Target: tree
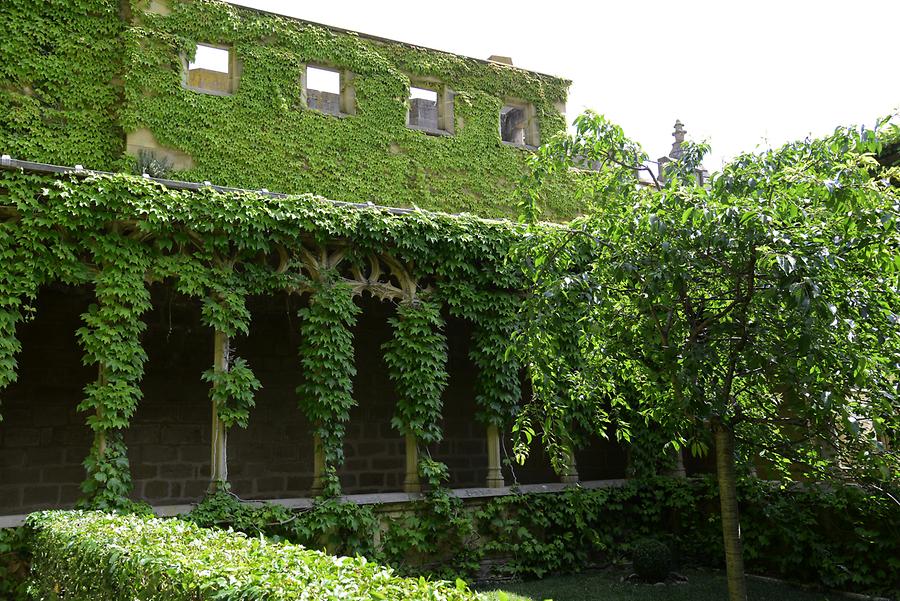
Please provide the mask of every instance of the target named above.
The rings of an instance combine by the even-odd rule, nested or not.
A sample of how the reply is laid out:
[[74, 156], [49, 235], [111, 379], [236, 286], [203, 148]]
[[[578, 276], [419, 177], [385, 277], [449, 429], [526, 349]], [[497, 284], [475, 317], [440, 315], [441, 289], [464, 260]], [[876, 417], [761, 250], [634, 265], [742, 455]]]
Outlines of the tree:
[[873, 155], [882, 147], [877, 131], [840, 129], [827, 138], [793, 143], [776, 150], [738, 156], [706, 185], [700, 185], [694, 173], [707, 147], [689, 143], [660, 183], [645, 165], [647, 158], [618, 128], [597, 114], [587, 113], [576, 120], [574, 135], [559, 135], [536, 154], [523, 207], [526, 220], [536, 219], [541, 179], [558, 170], [590, 165], [579, 192], [593, 203], [592, 210], [548, 240], [530, 239], [517, 253], [532, 287], [523, 309], [527, 314], [517, 344], [534, 383], [534, 397], [520, 417], [520, 430], [530, 435], [539, 426], [543, 442], [558, 455], [586, 429], [602, 434], [618, 420], [618, 435], [627, 439], [635, 416], [659, 427], [676, 451], [686, 445], [696, 454], [715, 449], [731, 601], [746, 600], [735, 479], [736, 467], [762, 464], [786, 477], [853, 479], [879, 488], [900, 478], [900, 460], [884, 443], [896, 439], [900, 428], [897, 375], [900, 364], [900, 206], [900, 192], [889, 183], [898, 173], [880, 166]]

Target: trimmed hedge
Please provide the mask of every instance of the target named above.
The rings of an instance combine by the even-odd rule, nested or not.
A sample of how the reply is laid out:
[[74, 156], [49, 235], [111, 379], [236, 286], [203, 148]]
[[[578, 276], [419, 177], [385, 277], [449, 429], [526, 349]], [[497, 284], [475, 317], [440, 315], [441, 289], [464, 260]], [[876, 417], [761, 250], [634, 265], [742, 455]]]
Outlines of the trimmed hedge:
[[337, 600], [392, 600], [470, 601], [480, 598], [459, 581], [453, 586], [446, 583], [397, 577], [393, 570], [358, 557], [337, 557], [289, 543], [276, 543], [234, 532], [203, 528], [180, 520], [79, 511], [49, 511], [32, 514], [27, 520], [33, 554], [32, 573], [32, 593], [36, 599], [167, 601], [281, 599]]

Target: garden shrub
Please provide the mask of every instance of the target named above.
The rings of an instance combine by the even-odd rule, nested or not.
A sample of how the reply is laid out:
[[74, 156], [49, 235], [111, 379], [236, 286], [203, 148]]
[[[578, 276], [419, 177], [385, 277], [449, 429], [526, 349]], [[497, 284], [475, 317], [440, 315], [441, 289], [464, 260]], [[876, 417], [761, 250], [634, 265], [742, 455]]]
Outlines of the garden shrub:
[[310, 509], [294, 510], [272, 503], [244, 503], [231, 493], [219, 491], [209, 495], [188, 514], [183, 518], [202, 527], [215, 527], [234, 530], [256, 537], [263, 535], [275, 542], [286, 541], [340, 555], [363, 555], [372, 558], [375, 551], [374, 540], [378, 524], [371, 506], [362, 506], [349, 502], [341, 502], [335, 499], [318, 499]]
[[478, 598], [461, 580], [454, 586], [447, 583], [397, 577], [391, 569], [358, 557], [337, 557], [289, 543], [273, 543], [262, 537], [252, 538], [243, 534], [216, 529], [206, 529], [182, 520], [117, 515], [85, 511], [49, 511], [32, 514], [28, 519], [33, 554], [32, 593], [38, 598], [90, 599], [95, 600], [173, 601], [205, 599], [236, 600], [240, 599], [401, 600], [467, 601]]
[[[572, 572], [594, 565], [625, 559], [622, 552], [641, 539], [651, 537], [665, 543], [680, 561], [721, 568], [724, 555], [716, 485], [714, 478], [658, 478], [630, 481], [622, 487], [591, 490], [573, 488], [558, 494], [527, 494], [497, 498], [486, 505], [476, 517], [485, 555], [505, 559], [500, 572], [514, 576], [539, 578], [551, 573]], [[747, 478], [738, 484], [746, 568], [749, 572], [820, 584], [831, 588], [880, 593], [900, 593], [900, 506], [882, 495], [854, 486], [830, 486], [793, 483], [783, 484]]]
[[652, 538], [638, 539], [633, 545], [632, 556], [633, 569], [636, 575], [645, 582], [654, 583], [664, 581], [669, 574], [671, 562], [671, 554], [669, 549], [664, 543]]
[[27, 599], [26, 592], [26, 578], [29, 567], [29, 556], [24, 527], [0, 529], [0, 599], [7, 601], [18, 601]]
[[[345, 554], [360, 554], [381, 561], [405, 574], [424, 573], [444, 577], [473, 575], [483, 559], [495, 560], [499, 575], [529, 578], [579, 571], [588, 567], [631, 559], [630, 552], [640, 540], [652, 538], [666, 545], [679, 562], [721, 568], [723, 555], [717, 484], [712, 478], [658, 478], [628, 481], [624, 486], [591, 490], [575, 487], [553, 494], [519, 494], [495, 498], [479, 509], [465, 509], [459, 499], [440, 489], [428, 493], [405, 513], [384, 518], [379, 546], [374, 544], [378, 520], [372, 508], [331, 500], [299, 513], [274, 505], [247, 505], [226, 494], [206, 500], [187, 517], [203, 525], [229, 526], [253, 536], [264, 535], [274, 540], [286, 540]], [[747, 571], [848, 590], [887, 593], [900, 590], [900, 505], [856, 486], [788, 485], [745, 478], [739, 485], [742, 530]]]

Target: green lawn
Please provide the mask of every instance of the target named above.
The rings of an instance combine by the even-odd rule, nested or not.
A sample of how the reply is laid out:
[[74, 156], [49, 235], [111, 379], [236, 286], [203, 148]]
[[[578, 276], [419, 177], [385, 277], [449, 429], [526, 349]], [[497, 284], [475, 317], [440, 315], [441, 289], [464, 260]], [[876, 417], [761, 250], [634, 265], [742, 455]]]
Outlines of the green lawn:
[[[727, 599], [724, 574], [718, 572], [693, 570], [683, 572], [689, 581], [683, 584], [659, 585], [624, 583], [620, 581], [622, 573], [606, 571], [548, 578], [536, 581], [520, 582], [484, 587], [480, 590], [492, 592], [486, 597], [492, 601], [504, 601], [502, 593], [506, 593], [508, 601], [542, 601], [546, 599], [557, 601], [719, 601]], [[809, 591], [789, 586], [748, 578], [749, 601], [817, 601], [835, 600], [847, 601], [845, 596]]]

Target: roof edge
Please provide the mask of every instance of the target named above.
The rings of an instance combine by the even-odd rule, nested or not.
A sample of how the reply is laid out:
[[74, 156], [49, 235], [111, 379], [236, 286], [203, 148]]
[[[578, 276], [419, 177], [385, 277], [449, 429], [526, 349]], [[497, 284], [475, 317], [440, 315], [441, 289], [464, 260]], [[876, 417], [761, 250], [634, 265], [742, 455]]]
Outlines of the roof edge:
[[393, 39], [326, 24], [297, 17], [241, 4], [228, 0], [221, 0], [223, 3], [239, 9], [277, 17], [326, 29], [330, 31], [356, 36], [360, 38], [388, 44], [394, 44], [453, 56], [480, 63], [519, 71], [566, 82], [571, 86], [574, 80], [561, 76], [489, 60], [456, 53], [450, 51]]

